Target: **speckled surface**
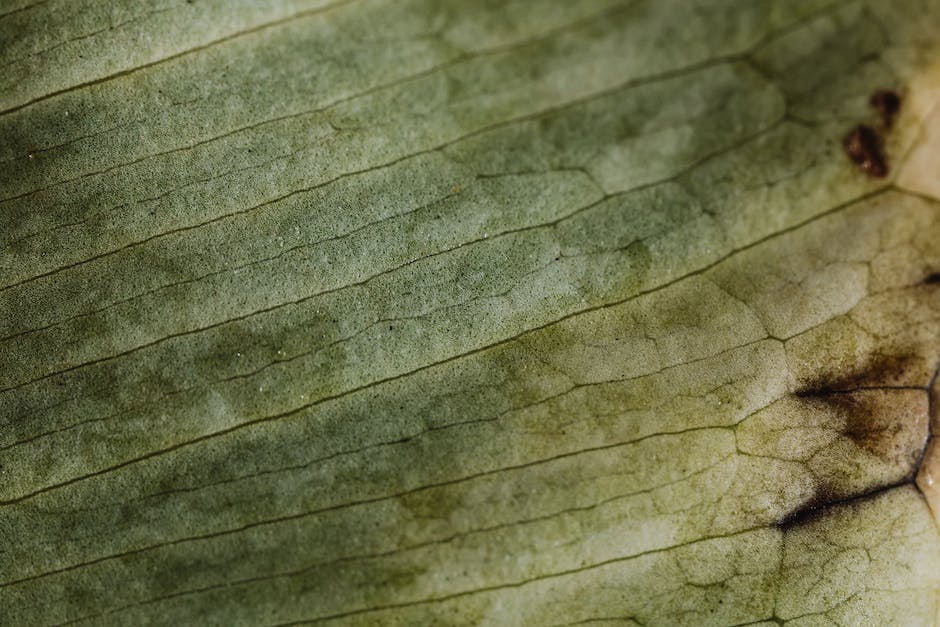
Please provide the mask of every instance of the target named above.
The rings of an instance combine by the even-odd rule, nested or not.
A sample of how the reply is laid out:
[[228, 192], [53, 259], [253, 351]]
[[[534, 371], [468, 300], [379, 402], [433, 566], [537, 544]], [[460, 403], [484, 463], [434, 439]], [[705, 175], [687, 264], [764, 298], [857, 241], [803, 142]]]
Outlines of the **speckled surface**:
[[[940, 227], [939, 6], [936, 2], [614, 1], [87, 2], [6, 0], [0, 14], [0, 624], [347, 624], [936, 625], [940, 619], [940, 531], [936, 520], [940, 449], [930, 448], [940, 348]], [[876, 89], [894, 89], [903, 97], [899, 116], [883, 134], [889, 176], [869, 177], [843, 154], [843, 138], [855, 124], [878, 124], [868, 96]]]

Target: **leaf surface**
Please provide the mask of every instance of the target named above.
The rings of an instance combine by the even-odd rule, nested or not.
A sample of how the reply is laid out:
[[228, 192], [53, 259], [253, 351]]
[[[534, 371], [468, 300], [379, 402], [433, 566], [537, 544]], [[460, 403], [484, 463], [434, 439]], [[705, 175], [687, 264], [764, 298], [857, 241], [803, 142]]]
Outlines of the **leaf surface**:
[[[517, 2], [82, 2], [10, 0], [0, 13], [0, 623], [392, 624], [935, 625], [940, 621], [940, 450], [930, 438], [940, 419], [936, 381], [940, 357], [940, 125], [939, 4], [914, 0], [889, 3], [770, 0]], [[870, 177], [843, 153], [843, 139], [858, 123], [876, 127], [887, 156], [888, 177]], [[888, 129], [868, 101], [877, 88], [901, 94], [901, 111]]]

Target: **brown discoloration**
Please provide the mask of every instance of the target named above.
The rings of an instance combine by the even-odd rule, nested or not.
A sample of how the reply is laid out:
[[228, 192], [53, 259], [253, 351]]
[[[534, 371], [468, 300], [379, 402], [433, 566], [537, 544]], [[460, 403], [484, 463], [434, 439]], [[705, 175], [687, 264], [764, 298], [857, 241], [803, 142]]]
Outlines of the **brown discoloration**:
[[[888, 175], [888, 168], [881, 135], [871, 126], [864, 124], [859, 124], [851, 130], [843, 140], [843, 147], [847, 155], [856, 165], [870, 176], [876, 178], [882, 178]], [[870, 105], [877, 111], [880, 119], [880, 129], [885, 132], [891, 128], [900, 109], [902, 101], [897, 92], [889, 89], [879, 89], [872, 94], [869, 100]]]
[[816, 521], [823, 518], [835, 509], [840, 507], [852, 507], [864, 499], [872, 498], [887, 491], [909, 483], [906, 481], [901, 483], [878, 487], [858, 494], [847, 496], [840, 496], [824, 485], [817, 486], [813, 497], [803, 505], [775, 523], [777, 527], [785, 531], [792, 528]]
[[848, 157], [871, 177], [882, 178], [887, 175], [888, 169], [883, 151], [881, 139], [872, 127], [865, 125], [858, 125], [843, 139], [843, 147]]
[[[851, 442], [862, 457], [869, 456], [898, 468], [900, 473], [892, 479], [898, 485], [912, 482], [916, 476], [929, 436], [929, 406], [926, 396], [926, 382], [924, 388], [901, 384], [919, 370], [919, 360], [909, 354], [873, 356], [860, 366], [809, 382], [794, 393], [800, 401], [812, 407], [814, 412], [824, 417], [842, 437]], [[812, 496], [781, 519], [777, 524], [785, 528], [818, 518], [834, 506], [880, 492], [891, 486], [877, 485], [864, 492], [834, 476], [819, 479]]]
[[899, 354], [879, 354], [870, 356], [864, 363], [837, 373], [833, 373], [803, 381], [801, 386], [794, 394], [799, 397], [806, 398], [829, 396], [833, 393], [851, 391], [860, 388], [874, 388], [888, 386], [909, 385], [909, 375], [917, 372], [923, 361], [915, 355], [914, 351], [909, 350]]
[[787, 514], [776, 523], [778, 527], [785, 529], [820, 518], [834, 505], [840, 502], [841, 495], [834, 491], [828, 486], [824, 484], [817, 484], [812, 497], [800, 506]]
[[933, 285], [940, 284], [940, 272], [931, 272], [922, 282], [927, 285]]
[[895, 91], [888, 89], [880, 89], [873, 93], [870, 99], [871, 106], [877, 110], [880, 116], [882, 124], [885, 129], [889, 129], [893, 124], [894, 120], [900, 109], [901, 105], [901, 98]]
[[825, 416], [831, 417], [833, 429], [854, 446], [852, 453], [848, 453], [847, 466], [872, 462], [895, 468], [897, 472], [885, 477], [885, 481], [860, 485], [851, 478], [836, 474], [819, 476], [811, 496], [780, 519], [777, 524], [782, 527], [789, 527], [821, 517], [834, 506], [863, 498], [889, 488], [912, 483], [917, 476], [924, 450], [929, 437], [927, 405], [924, 393], [918, 390], [860, 390], [852, 392], [822, 392], [802, 398]]
[[891, 392], [898, 394], [905, 391], [863, 390], [848, 392], [821, 392], [803, 396], [804, 401], [831, 415], [841, 434], [850, 440], [859, 448], [880, 459], [910, 464], [912, 478], [922, 445], [911, 450], [904, 446], [906, 438], [903, 432], [906, 428], [915, 426], [917, 421], [906, 414], [904, 407], [895, 408], [890, 397]]
[[910, 385], [910, 374], [916, 374], [920, 365], [919, 360], [910, 354], [894, 355], [878, 355], [873, 356], [858, 367], [810, 382], [794, 394], [805, 402], [829, 413], [842, 424], [841, 433], [862, 449], [881, 459], [911, 462], [913, 475], [916, 470], [914, 466], [926, 442], [922, 442], [913, 456], [902, 447], [898, 449], [899, 441], [904, 439], [903, 429], [914, 427], [917, 420], [903, 414], [903, 403], [895, 403], [890, 394], [920, 393], [918, 387]]

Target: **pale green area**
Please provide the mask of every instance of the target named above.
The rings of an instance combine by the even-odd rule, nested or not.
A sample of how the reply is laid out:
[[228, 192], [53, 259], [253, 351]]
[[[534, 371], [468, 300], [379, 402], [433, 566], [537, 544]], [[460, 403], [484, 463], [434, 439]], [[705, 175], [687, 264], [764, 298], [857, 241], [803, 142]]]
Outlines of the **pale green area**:
[[[0, 624], [289, 624], [333, 620], [350, 624], [935, 625], [940, 617], [940, 530], [912, 480], [929, 433], [928, 392], [940, 359], [940, 286], [922, 281], [940, 268], [940, 203], [861, 174], [842, 154], [841, 139], [855, 123], [875, 121], [867, 99], [874, 88], [893, 87], [911, 103], [935, 87], [940, 8], [936, 2], [617, 1], [81, 2], [23, 0], [0, 5], [0, 560]], [[924, 110], [907, 103], [886, 145], [896, 167], [921, 134]], [[797, 391], [831, 385], [839, 397], [808, 398]], [[791, 517], [814, 502], [817, 515]]]

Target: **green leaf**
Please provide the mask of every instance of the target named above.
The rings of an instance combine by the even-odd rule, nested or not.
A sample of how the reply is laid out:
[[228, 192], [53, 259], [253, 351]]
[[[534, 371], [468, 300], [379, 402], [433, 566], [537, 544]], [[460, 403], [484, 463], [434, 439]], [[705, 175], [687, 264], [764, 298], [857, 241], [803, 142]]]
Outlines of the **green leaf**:
[[[938, 3], [926, 1], [654, 0], [514, 1], [89, 2], [8, 0], [0, 15], [0, 624], [296, 624], [450, 624], [823, 625], [940, 624], [940, 450], [929, 437], [940, 421], [940, 246]], [[844, 138], [860, 123], [873, 127], [883, 145], [889, 175], [873, 177], [844, 154]], [[868, 101], [879, 88], [898, 92], [902, 109], [889, 126]]]

